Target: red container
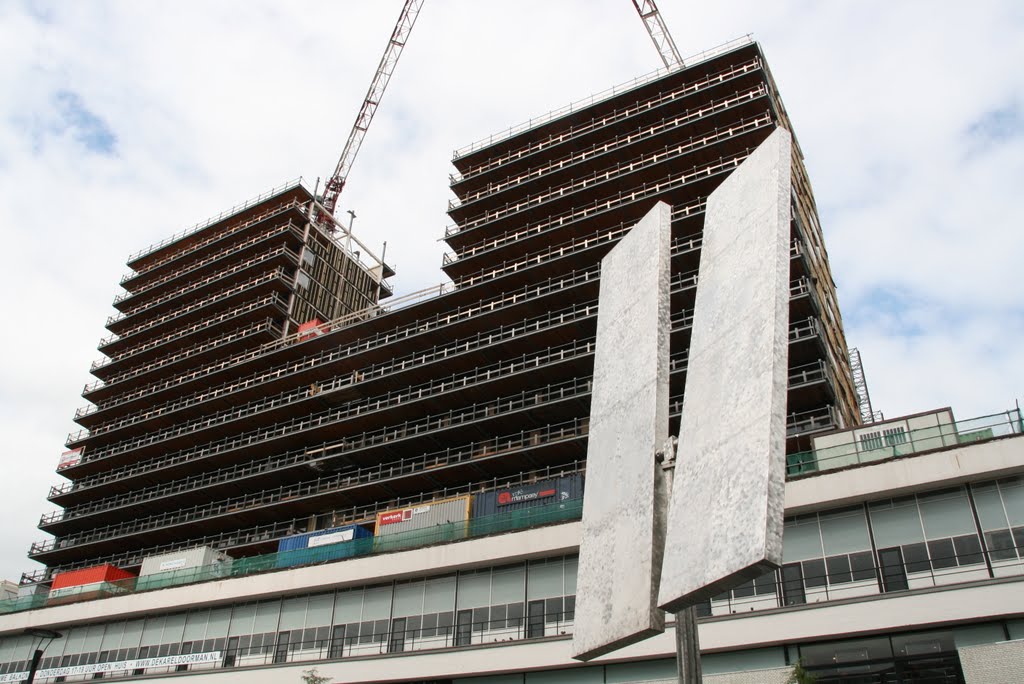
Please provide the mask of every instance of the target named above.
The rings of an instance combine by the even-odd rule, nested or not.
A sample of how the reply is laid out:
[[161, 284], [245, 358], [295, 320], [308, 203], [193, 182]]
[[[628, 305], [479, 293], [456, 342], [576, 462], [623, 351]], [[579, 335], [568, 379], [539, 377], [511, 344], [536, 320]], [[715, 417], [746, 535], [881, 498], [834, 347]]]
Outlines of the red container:
[[136, 575], [112, 565], [107, 564], [83, 569], [64, 572], [55, 576], [51, 589], [56, 589], [93, 584], [103, 582], [113, 582], [134, 577]]

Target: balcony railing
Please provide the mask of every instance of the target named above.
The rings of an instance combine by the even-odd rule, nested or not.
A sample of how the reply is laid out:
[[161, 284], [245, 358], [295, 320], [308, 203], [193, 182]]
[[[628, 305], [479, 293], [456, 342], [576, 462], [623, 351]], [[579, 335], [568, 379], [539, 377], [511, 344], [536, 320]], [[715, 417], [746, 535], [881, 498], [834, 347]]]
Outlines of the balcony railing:
[[[268, 199], [303, 184], [303, 177], [298, 177], [204, 221], [149, 246], [131, 255], [127, 261], [130, 263], [159, 250], [170, 244], [209, 227]], [[201, 241], [186, 248], [172, 253], [129, 276], [124, 277], [123, 281], [151, 270], [189, 251], [193, 251], [204, 245], [238, 231], [298, 203], [292, 201], [268, 208], [258, 216], [239, 224], [228, 233], [216, 233]]]
[[[652, 197], [703, 179], [731, 171], [746, 159], [754, 148], [746, 147], [742, 151], [729, 155], [723, 155], [716, 161], [691, 167], [689, 170], [672, 174], [662, 179], [638, 185], [601, 198], [581, 207], [572, 209], [569, 213], [575, 220], [591, 216], [613, 208]], [[547, 201], [551, 197], [543, 195], [541, 200], [527, 198], [497, 209], [489, 210], [462, 223], [448, 226], [445, 231], [445, 239], [509, 217], [534, 206], [541, 201]]]
[[[333, 492], [342, 481], [347, 489], [352, 483], [352, 478], [345, 473], [332, 478], [241, 496], [226, 501], [202, 505], [118, 524], [89, 530], [87, 534], [59, 539], [58, 548], [66, 548], [112, 537], [145, 532], [149, 530], [182, 524], [257, 506], [263, 506], [298, 497]], [[501, 398], [481, 407], [475, 404], [467, 410], [449, 412], [441, 421], [441, 427], [476, 420], [547, 403], [549, 397], [557, 394], [551, 390], [556, 386], [550, 385], [544, 388], [528, 390], [517, 395]], [[377, 432], [392, 433], [398, 438], [405, 438], [408, 430], [418, 433], [420, 424], [429, 427], [436, 422], [433, 415], [419, 421], [408, 421], [402, 424], [383, 428]], [[561, 361], [588, 355], [593, 352], [593, 339], [571, 344], [571, 355], [562, 350], [550, 350], [549, 355]], [[671, 373], [686, 372], [688, 353], [684, 350], [670, 358]], [[673, 316], [673, 331], [680, 330], [692, 325], [692, 313], [683, 312]], [[514, 373], [524, 369], [542, 369], [543, 365], [525, 357], [522, 361], [516, 360], [511, 367]], [[670, 413], [675, 416], [680, 414], [682, 407], [682, 393], [670, 398]], [[53, 548], [53, 541], [33, 545], [33, 552], [42, 553]], [[788, 376], [791, 384], [804, 377], [806, 372], [796, 369]], [[484, 450], [473, 453], [472, 458], [495, 456], [499, 451]], [[588, 384], [584, 393], [589, 392], [589, 378], [562, 383], [562, 386]], [[343, 452], [350, 437], [333, 446], [332, 455]], [[482, 368], [477, 375], [489, 381], [496, 376]], [[396, 464], [389, 464], [388, 478], [399, 474], [393, 470]], [[558, 390], [556, 402], [566, 398], [564, 391]], [[789, 428], [795, 432], [801, 430], [800, 424], [791, 424]], [[444, 464], [436, 462], [426, 467], [438, 467], [449, 463], [447, 457]], [[317, 459], [326, 457], [326, 446], [324, 454], [317, 453]], [[429, 398], [424, 394], [413, 399]], [[540, 438], [532, 437], [536, 446]], [[380, 472], [376, 467], [367, 472]], [[468, 386], [455, 382], [456, 387]], [[418, 466], [422, 461], [414, 460]], [[511, 446], [501, 449], [507, 451]]]
[[[151, 350], [173, 342], [179, 342], [199, 331], [217, 326], [232, 319], [239, 318], [252, 311], [276, 302], [281, 303], [283, 298], [276, 292], [245, 303], [235, 308], [228, 309], [215, 316], [203, 319], [188, 327], [174, 329], [161, 336], [133, 346], [124, 353], [115, 355], [106, 359], [99, 359], [91, 366], [92, 371], [114, 364], [123, 364]], [[207, 339], [197, 345], [169, 353], [141, 366], [135, 365], [108, 376], [104, 382], [109, 385], [129, 377], [133, 377], [157, 367], [165, 366], [170, 360], [193, 355], [199, 351], [219, 345], [222, 338]]]
[[[287, 279], [288, 271], [280, 266], [271, 270], [253, 277], [241, 283], [235, 284], [178, 308], [171, 310], [156, 318], [139, 322], [119, 334], [113, 334], [101, 340], [98, 346], [101, 349], [110, 345], [151, 330], [169, 321], [186, 316], [200, 309], [220, 303], [246, 290], [276, 279]], [[205, 320], [185, 329], [189, 330], [195, 327], [205, 325]], [[178, 334], [178, 330], [171, 330], [168, 335]], [[94, 368], [104, 364], [94, 364]]]
[[[557, 425], [470, 443], [458, 449], [448, 449], [367, 467], [345, 467], [336, 474], [347, 488], [385, 479], [408, 475], [427, 469], [435, 469], [518, 450], [586, 436], [587, 419], [583, 418]], [[39, 522], [40, 527], [74, 518], [189, 492], [220, 483], [235, 482], [246, 477], [275, 471], [326, 458], [332, 449], [326, 445], [315, 450], [300, 448], [283, 455], [277, 455], [142, 489], [134, 489], [130, 492], [44, 515]], [[830, 377], [822, 361], [789, 370], [788, 378], [790, 390], [810, 383], [825, 381]], [[687, 371], [688, 348], [670, 355], [670, 373]], [[692, 313], [683, 313], [673, 317], [673, 331], [685, 329], [692, 324]], [[293, 498], [299, 493], [281, 491], [278, 499]], [[261, 504], [249, 503], [243, 506], [235, 501], [229, 508], [248, 507]], [[262, 493], [237, 499], [256, 497], [265, 500]], [[56, 488], [51, 488], [51, 498], [56, 492]]]
[[[286, 422], [284, 425], [295, 425], [298, 432], [308, 422], [317, 424], [339, 422], [369, 413], [374, 413], [418, 401], [427, 400], [456, 390], [490, 382], [528, 370], [543, 368], [591, 354], [593, 350], [593, 340], [586, 339], [501, 361], [465, 372], [434, 379], [380, 395], [354, 399], [338, 406]], [[248, 402], [243, 405], [207, 414], [195, 419], [118, 442], [110, 447], [91, 449], [82, 458], [83, 463], [106, 459], [135, 450], [248, 418], [263, 412], [285, 407], [319, 397], [349, 386], [354, 382], [351, 374]], [[275, 424], [264, 429], [271, 434], [277, 434], [284, 429]]]
[[[546, 330], [582, 320], [596, 314], [596, 303], [591, 302], [534, 317], [512, 326], [505, 326], [467, 338], [460, 339], [426, 351], [412, 353], [367, 366], [316, 384], [318, 394], [325, 393], [382, 378], [390, 374], [421, 367], [433, 362], [495, 344], [515, 336]], [[149, 406], [144, 413], [135, 413], [94, 428], [92, 433], [97, 434], [147, 420], [197, 403], [227, 396], [234, 392], [254, 387], [264, 383], [284, 380], [294, 374], [306, 372], [337, 360], [337, 354], [325, 353], [312, 358], [304, 358], [272, 368], [245, 379], [224, 384], [214, 388], [204, 388], [200, 393], [179, 398], [161, 405]], [[280, 393], [274, 401], [287, 404], [285, 398], [294, 396], [304, 398], [309, 395], [310, 385]], [[266, 397], [259, 402], [271, 400]]]
[[[85, 395], [98, 389], [111, 386], [170, 365], [178, 361], [191, 357], [232, 341], [237, 338], [232, 332], [228, 334], [160, 357], [142, 366], [138, 366], [113, 375], [105, 381], [97, 380], [82, 388], [82, 394]], [[277, 293], [273, 293], [252, 301], [238, 308], [227, 311], [221, 316], [217, 316], [212, 324], [219, 324], [231, 319], [244, 316], [250, 312], [265, 306], [277, 306], [284, 310], [288, 303]], [[255, 333], [260, 326], [270, 325], [276, 328], [276, 324], [272, 318], [266, 318], [263, 324], [259, 324], [252, 329]], [[134, 396], [144, 396], [152, 387], [148, 386], [130, 394]]]
[[[541, 165], [501, 181], [493, 182], [462, 198], [449, 199], [448, 209], [453, 210], [478, 200], [526, 183], [532, 180], [584, 161], [597, 158], [626, 146], [648, 139], [739, 105], [767, 95], [767, 88], [763, 83], [753, 89], [716, 100], [649, 126], [645, 125], [641, 130], [626, 133], [555, 160], [546, 161]], [[677, 146], [665, 146], [657, 156], [674, 155], [711, 144], [734, 134], [731, 130], [715, 128], [710, 135], [693, 136]], [[619, 173], [628, 173], [638, 165], [645, 165], [644, 160], [650, 155], [642, 155], [625, 164], [618, 164], [606, 173], [614, 175], [617, 167]], [[738, 128], [749, 128], [754, 123], [749, 119], [737, 122]]]
[[[169, 282], [200, 269], [226, 257], [230, 257], [251, 246], [276, 235], [283, 235], [290, 232], [301, 238], [301, 234], [290, 219], [287, 224], [274, 225], [251, 236], [244, 241], [226, 246], [211, 254], [190, 264], [183, 266], [149, 282], [145, 286], [133, 291], [126, 291], [119, 294], [112, 300], [115, 305], [132, 298], [141, 296]], [[292, 202], [287, 204], [285, 208], [292, 206], [300, 206], [298, 202]]]
[[294, 264], [298, 264], [298, 255], [283, 244], [253, 256], [244, 261], [233, 264], [227, 269], [216, 271], [200, 279], [191, 280], [152, 299], [142, 302], [138, 302], [137, 306], [127, 309], [109, 317], [106, 322], [107, 327], [131, 317], [137, 317], [160, 305], [194, 292], [214, 282], [224, 280], [258, 264], [264, 263], [272, 260], [279, 255], [286, 254], [292, 257]]
[[[433, 471], [500, 454], [507, 455], [515, 452], [578, 439], [587, 435], [588, 418], [577, 418], [566, 422], [489, 438], [369, 466], [343, 466], [334, 474], [352, 488], [428, 470]], [[282, 471], [295, 466], [308, 466], [324, 470], [319, 464], [332, 457], [345, 442], [341, 440], [312, 448], [304, 447], [225, 468], [143, 488], [44, 515], [40, 520], [40, 527], [128, 506], [181, 495], [222, 483], [237, 483], [245, 478]], [[682, 361], [685, 365], [685, 352], [681, 352]]]
[[[877, 461], [907, 456], [927, 451], [956, 447], [968, 443], [1024, 433], [1021, 411], [1015, 408], [1005, 412], [916, 429], [903, 430], [899, 429], [875, 439], [860, 440], [856, 437], [854, 430], [862, 431], [871, 425], [864, 425], [851, 429], [847, 439], [835, 445], [810, 451], [790, 454], [787, 459], [787, 471], [790, 476], [795, 476], [872, 463]], [[884, 427], [901, 423], [897, 418], [879, 424], [879, 433]]]
[[[742, 64], [730, 66], [718, 72], [681, 86], [674, 91], [611, 112], [597, 121], [588, 121], [563, 132], [506, 154], [503, 163], [584, 133], [594, 128], [601, 127], [660, 105], [692, 94], [740, 75], [760, 68], [760, 61], [756, 58]], [[466, 156], [478, 150], [514, 136], [519, 133], [617, 96], [624, 92], [661, 78], [669, 73], [672, 69], [661, 69], [650, 73], [537, 117], [459, 149], [453, 153], [454, 160]], [[710, 49], [685, 60], [688, 66], [752, 43], [751, 34]], [[477, 173], [487, 170], [480, 165], [466, 173]]]
[[[597, 270], [592, 268], [585, 271], [569, 273], [565, 278], [552, 278], [536, 284], [528, 284], [514, 291], [503, 293], [495, 297], [452, 309], [421, 320], [364, 338], [360, 338], [340, 348], [305, 357], [300, 361], [314, 363], [316, 359], [322, 359], [334, 355], [332, 360], [352, 356], [366, 350], [393, 343], [425, 332], [509, 307], [590, 281], [597, 277]], [[259, 349], [248, 351], [230, 358], [148, 386], [119, 397], [119, 403], [155, 393], [251, 360], [283, 346], [282, 342], [272, 342]], [[320, 329], [325, 333], [348, 326], [350, 322], [347, 316], [324, 324]], [[85, 386], [83, 395], [105, 385], [101, 380]], [[423, 291], [424, 296], [431, 296], [433, 289]], [[106, 408], [116, 405], [108, 402], [99, 407]], [[390, 311], [387, 307], [380, 307], [383, 313]], [[441, 294], [446, 292], [442, 283]]]
[[[309, 522], [308, 514], [300, 517], [207, 535], [200, 537], [85, 560], [62, 566], [55, 566], [22, 575], [22, 583], [41, 581], [63, 571], [107, 563], [122, 567], [137, 566], [148, 556], [195, 546], [210, 546], [221, 549], [272, 543], [282, 538], [307, 531]], [[521, 485], [537, 480], [583, 471], [582, 461], [570, 464], [540, 468], [506, 477], [492, 478], [391, 499], [364, 506], [353, 506], [323, 513], [335, 519], [335, 524], [342, 525], [372, 521], [378, 512], [427, 503], [444, 498]]]

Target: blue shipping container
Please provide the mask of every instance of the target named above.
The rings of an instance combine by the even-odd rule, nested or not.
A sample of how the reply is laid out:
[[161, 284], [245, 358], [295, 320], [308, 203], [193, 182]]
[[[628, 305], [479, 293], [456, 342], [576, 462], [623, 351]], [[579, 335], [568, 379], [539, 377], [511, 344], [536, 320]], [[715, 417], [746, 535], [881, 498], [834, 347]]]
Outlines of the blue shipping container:
[[354, 556], [357, 550], [357, 545], [346, 543], [358, 539], [372, 537], [372, 533], [365, 528], [357, 525], [344, 526], [288, 537], [279, 541], [277, 567], [287, 567], [324, 562]]

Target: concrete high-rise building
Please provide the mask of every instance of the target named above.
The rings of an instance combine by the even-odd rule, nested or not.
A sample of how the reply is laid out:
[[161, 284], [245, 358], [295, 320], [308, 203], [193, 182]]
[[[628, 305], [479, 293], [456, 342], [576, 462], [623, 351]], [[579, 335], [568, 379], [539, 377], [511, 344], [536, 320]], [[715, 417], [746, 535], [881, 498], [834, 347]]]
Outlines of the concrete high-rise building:
[[[132, 257], [94, 376], [58, 472], [68, 480], [48, 495], [61, 510], [43, 516], [39, 527], [55, 538], [32, 545], [29, 556], [46, 567], [23, 576], [21, 593], [0, 619], [0, 681], [18, 681], [35, 646], [23, 627], [54, 629], [65, 635], [46, 648], [37, 682], [190, 673], [224, 682], [239, 667], [254, 681], [293, 680], [314, 664], [337, 681], [447, 680], [470, 675], [626, 682], [670, 676], [673, 646], [667, 635], [582, 667], [568, 658], [586, 448], [600, 258], [659, 199], [672, 205], [672, 430], [678, 430], [706, 196], [778, 126], [793, 129], [758, 45], [742, 42], [463, 149], [456, 154], [443, 268], [450, 284], [389, 300], [391, 270], [339, 226], [326, 226], [310, 189], [293, 182]], [[785, 568], [710, 601], [701, 630], [710, 673], [740, 671], [717, 681], [780, 681], [796, 657], [841, 682], [845, 671], [941, 671], [949, 682], [964, 681], [958, 650], [1024, 634], [1018, 584], [1024, 485], [1009, 477], [1024, 469], [1020, 433], [1020, 412], [971, 424], [957, 423], [949, 410], [864, 426], [813, 193], [794, 137], [790, 262], [787, 527]]]

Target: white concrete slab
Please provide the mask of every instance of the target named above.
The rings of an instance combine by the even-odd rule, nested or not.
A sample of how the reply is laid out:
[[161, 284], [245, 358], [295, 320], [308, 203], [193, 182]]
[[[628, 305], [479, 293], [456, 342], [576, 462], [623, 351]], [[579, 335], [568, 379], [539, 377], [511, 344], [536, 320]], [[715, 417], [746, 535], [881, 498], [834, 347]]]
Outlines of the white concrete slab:
[[790, 210], [791, 138], [789, 132], [779, 127], [708, 197], [676, 470], [670, 506], [659, 605], [674, 613], [781, 564], [784, 494]]
[[656, 467], [654, 456], [668, 438], [669, 352], [670, 206], [660, 201], [602, 261], [588, 451], [587, 482], [584, 499], [573, 649], [573, 656], [584, 661], [664, 631], [664, 614], [655, 607], [663, 544], [665, 488], [660, 467]]

